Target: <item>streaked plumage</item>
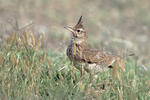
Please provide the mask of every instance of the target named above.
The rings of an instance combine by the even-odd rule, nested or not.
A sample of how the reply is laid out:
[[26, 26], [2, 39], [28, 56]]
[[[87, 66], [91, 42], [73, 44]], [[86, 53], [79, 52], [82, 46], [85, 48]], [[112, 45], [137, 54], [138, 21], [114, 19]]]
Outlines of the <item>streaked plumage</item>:
[[85, 70], [86, 71], [91, 74], [95, 74], [103, 71], [104, 70], [108, 69], [108, 67], [110, 68], [112, 67], [114, 62], [117, 61], [118, 57], [111, 54], [104, 52], [106, 51], [100, 50], [102, 51], [98, 50], [92, 49], [88, 47], [88, 45], [87, 41], [88, 37], [87, 33], [82, 24], [82, 16], [81, 16], [78, 22], [73, 28], [69, 27], [65, 27], [72, 32], [72, 35], [70, 43], [67, 49], [67, 55], [69, 58], [72, 63], [73, 61], [74, 66], [80, 70], [81, 72], [81, 66], [83, 66]]

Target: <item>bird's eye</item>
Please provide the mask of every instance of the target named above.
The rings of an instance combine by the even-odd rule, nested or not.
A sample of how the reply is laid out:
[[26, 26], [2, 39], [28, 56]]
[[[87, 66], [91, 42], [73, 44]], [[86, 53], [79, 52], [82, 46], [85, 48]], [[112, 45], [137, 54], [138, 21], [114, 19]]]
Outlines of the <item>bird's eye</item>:
[[80, 32], [80, 30], [77, 30], [77, 32]]

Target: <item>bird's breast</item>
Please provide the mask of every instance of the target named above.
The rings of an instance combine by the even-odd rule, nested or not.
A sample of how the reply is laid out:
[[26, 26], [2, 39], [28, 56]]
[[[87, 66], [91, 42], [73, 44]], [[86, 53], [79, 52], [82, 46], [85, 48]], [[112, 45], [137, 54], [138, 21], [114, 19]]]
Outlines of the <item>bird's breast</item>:
[[83, 51], [82, 48], [83, 50], [82, 46], [79, 45], [74, 43], [72, 43], [68, 46], [67, 51], [67, 55], [69, 58], [69, 59], [73, 61], [73, 60], [81, 62], [79, 61], [81, 61], [82, 51]]

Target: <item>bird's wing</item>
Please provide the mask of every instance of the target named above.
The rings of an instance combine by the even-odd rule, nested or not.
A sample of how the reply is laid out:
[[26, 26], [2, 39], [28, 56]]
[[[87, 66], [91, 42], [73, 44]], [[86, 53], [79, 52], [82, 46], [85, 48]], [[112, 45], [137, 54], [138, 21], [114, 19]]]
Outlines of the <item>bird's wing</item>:
[[80, 56], [82, 60], [86, 61], [84, 62], [93, 63], [99, 63], [102, 59], [103, 61], [104, 54], [105, 56], [104, 52], [98, 51], [99, 50], [89, 49], [85, 49], [82, 53], [82, 55]]
[[82, 56], [80, 56], [82, 60], [83, 61], [89, 63], [104, 64], [106, 65], [104, 66], [107, 66], [112, 65], [112, 64], [116, 58], [116, 57], [103, 51], [100, 51], [92, 49], [86, 49], [82, 52]]

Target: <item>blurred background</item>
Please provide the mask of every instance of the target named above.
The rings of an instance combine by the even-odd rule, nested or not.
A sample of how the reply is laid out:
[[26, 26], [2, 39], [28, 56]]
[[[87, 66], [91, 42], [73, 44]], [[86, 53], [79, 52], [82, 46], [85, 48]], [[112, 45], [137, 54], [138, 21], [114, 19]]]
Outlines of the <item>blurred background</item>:
[[141, 64], [146, 65], [150, 64], [150, 16], [149, 10], [150, 10], [150, 0], [81, 0], [38, 0], [0, 0], [0, 43], [5, 44], [12, 33], [12, 32], [16, 32], [19, 34], [23, 34], [22, 30], [23, 31], [32, 31], [37, 39], [41, 34], [43, 37], [41, 48], [45, 50], [49, 50], [49, 49], [64, 53], [70, 40], [71, 33], [64, 29], [64, 26], [71, 25], [69, 26], [74, 26], [77, 22], [81, 14], [83, 17], [85, 29], [87, 30], [89, 39], [88, 40], [91, 47], [100, 49], [103, 48], [108, 51], [115, 53], [124, 52], [132, 52], [135, 54], [137, 61]]

